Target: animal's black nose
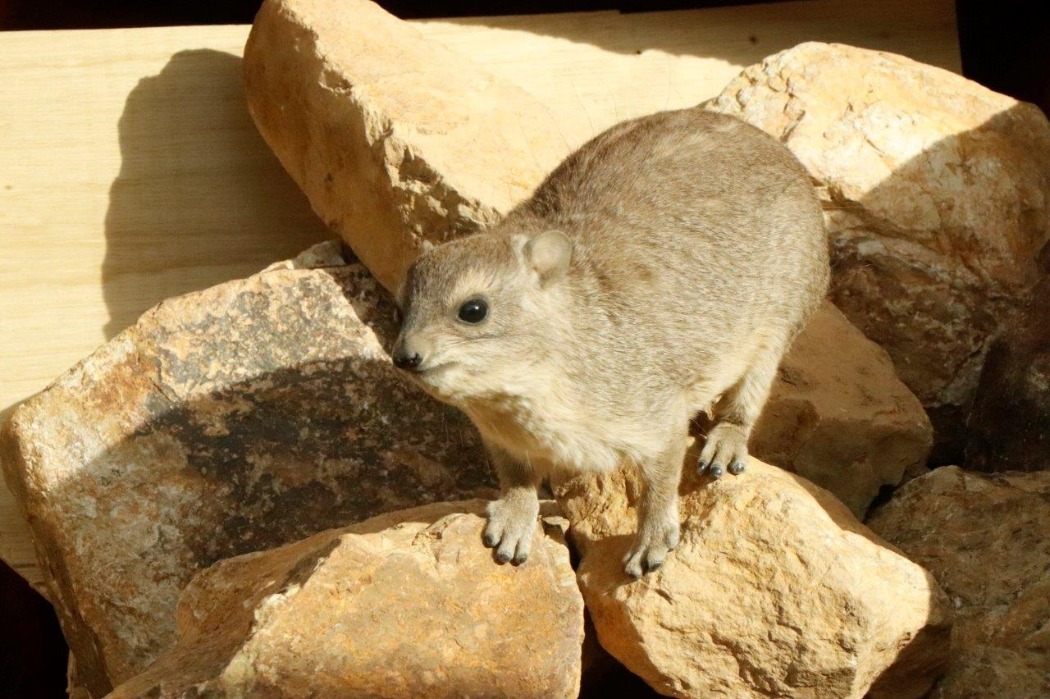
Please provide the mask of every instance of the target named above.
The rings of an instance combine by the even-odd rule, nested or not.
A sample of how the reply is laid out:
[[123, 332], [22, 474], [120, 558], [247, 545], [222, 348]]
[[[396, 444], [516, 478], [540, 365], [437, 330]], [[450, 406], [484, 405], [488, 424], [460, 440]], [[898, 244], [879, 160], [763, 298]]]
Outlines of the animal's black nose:
[[393, 359], [395, 366], [401, 369], [412, 370], [418, 368], [422, 360], [421, 354], [416, 353], [398, 352], [394, 354]]

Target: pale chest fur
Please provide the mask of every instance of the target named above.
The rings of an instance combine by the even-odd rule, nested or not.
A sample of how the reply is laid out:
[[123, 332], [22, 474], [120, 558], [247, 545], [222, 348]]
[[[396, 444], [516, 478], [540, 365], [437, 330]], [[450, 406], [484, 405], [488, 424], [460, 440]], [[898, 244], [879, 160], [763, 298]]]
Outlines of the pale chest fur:
[[659, 453], [663, 446], [663, 436], [646, 429], [635, 421], [618, 419], [586, 405], [570, 392], [558, 390], [558, 382], [554, 381], [536, 389], [536, 383], [528, 390], [490, 394], [483, 400], [476, 400], [464, 408], [486, 440], [494, 443], [514, 457], [546, 473], [564, 472], [607, 471], [628, 460]]

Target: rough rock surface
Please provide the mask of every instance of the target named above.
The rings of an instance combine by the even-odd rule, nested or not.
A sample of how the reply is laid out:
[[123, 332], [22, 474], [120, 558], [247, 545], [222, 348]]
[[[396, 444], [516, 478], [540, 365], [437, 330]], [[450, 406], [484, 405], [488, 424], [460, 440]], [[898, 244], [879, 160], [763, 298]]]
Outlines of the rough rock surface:
[[530, 192], [569, 151], [549, 111], [526, 91], [499, 79], [366, 0], [267, 0], [259, 11], [245, 49], [244, 67], [249, 106], [258, 128], [323, 220], [345, 237], [361, 260], [388, 289], [395, 291], [403, 272], [427, 242], [436, 243], [473, 231], [496, 220]]
[[[493, 221], [521, 198], [563, 157], [565, 146], [543, 110], [520, 92], [492, 79], [443, 48], [427, 43], [414, 29], [363, 0], [268, 0], [260, 11], [246, 49], [245, 67], [250, 105], [261, 132], [324, 217], [340, 229], [376, 277], [391, 290], [426, 240], [437, 243]], [[832, 490], [861, 517], [882, 485], [896, 485], [905, 473], [925, 464], [931, 440], [928, 420], [879, 351], [829, 306], [819, 315], [787, 360], [752, 443], [755, 455], [799, 473]], [[523, 127], [496, 121], [525, 119]], [[407, 66], [393, 72], [389, 65]]]
[[273, 550], [222, 561], [191, 581], [179, 603], [179, 643], [144, 673], [118, 688], [109, 699], [152, 697], [168, 699], [207, 696], [306, 698], [376, 697], [414, 699], [418, 697], [514, 697], [542, 699], [574, 698], [579, 690], [581, 649], [584, 631], [583, 604], [559, 527], [537, 528], [530, 560], [521, 566], [497, 565], [481, 542], [484, 501], [435, 504], [385, 515]]
[[957, 621], [952, 633], [952, 658], [949, 671], [931, 696], [938, 699], [1030, 699], [1050, 696], [1050, 539], [1046, 535], [1050, 514], [1050, 472], [986, 474], [968, 472], [953, 466], [940, 468], [903, 486], [869, 521], [872, 529], [900, 547], [911, 559], [929, 569], [955, 604]]
[[839, 45], [807, 43], [774, 55], [742, 72], [708, 107], [741, 117], [781, 139], [798, 156], [821, 186], [833, 252], [832, 299], [869, 338], [888, 350], [903, 380], [926, 406], [938, 435], [938, 459], [961, 455], [965, 411], [974, 394], [985, 349], [1039, 279], [1036, 254], [1050, 237], [1050, 125], [1039, 109], [991, 91], [958, 75], [895, 55]]
[[[1050, 277], [1039, 285], [1028, 308], [1020, 320], [1010, 327], [993, 344], [987, 355], [967, 425], [966, 468], [982, 471], [1030, 471], [1050, 469]], [[1045, 251], [1050, 255], [1050, 245]]]
[[633, 583], [626, 578], [621, 562], [635, 530], [636, 482], [624, 472], [577, 478], [556, 488], [560, 505], [572, 524], [572, 537], [582, 556], [577, 575], [602, 646], [659, 692], [676, 697], [862, 697], [871, 689], [871, 696], [899, 699], [922, 696], [944, 667], [951, 612], [933, 577], [865, 529], [836, 498], [799, 477], [752, 459], [743, 475], [701, 482], [688, 473], [682, 486], [682, 541], [660, 569]]
[[8, 482], [28, 519], [63, 629], [77, 659], [78, 675], [96, 697], [140, 671], [174, 641], [174, 611], [179, 592], [196, 572], [223, 558], [272, 547], [385, 512], [439, 500], [488, 495], [491, 475], [480, 444], [467, 420], [428, 398], [397, 375], [383, 348], [397, 330], [391, 301], [361, 265], [322, 269], [275, 270], [164, 302], [16, 411], [0, 436], [0, 453]]
[[923, 469], [932, 443], [932, 427], [918, 400], [898, 378], [887, 353], [862, 335], [829, 301], [813, 317], [782, 362], [768, 402], [750, 440], [750, 450], [758, 459], [789, 469], [831, 492], [846, 504], [857, 517], [862, 518], [882, 486], [899, 484], [905, 474]]

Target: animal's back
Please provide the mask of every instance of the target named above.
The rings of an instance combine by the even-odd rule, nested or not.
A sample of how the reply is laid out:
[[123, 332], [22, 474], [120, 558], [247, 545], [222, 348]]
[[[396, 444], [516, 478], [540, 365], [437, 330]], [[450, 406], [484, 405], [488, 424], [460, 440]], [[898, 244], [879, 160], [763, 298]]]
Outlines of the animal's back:
[[406, 319], [394, 353], [394, 360], [437, 396], [463, 408], [477, 425], [499, 472], [504, 495], [491, 505], [483, 539], [501, 561], [525, 561], [539, 507], [535, 489], [543, 476], [634, 464], [645, 482], [638, 506], [638, 533], [623, 563], [626, 574], [636, 578], [660, 566], [679, 541], [678, 490], [691, 417], [710, 406], [714, 423], [706, 436], [698, 468], [717, 477], [745, 470], [748, 441], [788, 344], [823, 295], [829, 273], [821, 210], [804, 169], [780, 143], [739, 121], [698, 109], [655, 115], [619, 125], [585, 145], [554, 171], [532, 196], [489, 233], [451, 241], [426, 252], [411, 268], [403, 297]]
[[508, 223], [531, 219], [529, 226], [560, 229], [574, 240], [573, 267], [581, 283], [592, 287], [587, 297], [607, 314], [626, 314], [635, 328], [667, 351], [668, 370], [681, 373], [736, 352], [748, 352], [746, 345], [764, 332], [794, 334], [825, 293], [828, 276], [828, 254], [820, 207], [805, 169], [780, 142], [740, 120], [699, 109], [659, 113], [620, 124], [585, 144], [546, 179], [531, 199], [509, 215]]

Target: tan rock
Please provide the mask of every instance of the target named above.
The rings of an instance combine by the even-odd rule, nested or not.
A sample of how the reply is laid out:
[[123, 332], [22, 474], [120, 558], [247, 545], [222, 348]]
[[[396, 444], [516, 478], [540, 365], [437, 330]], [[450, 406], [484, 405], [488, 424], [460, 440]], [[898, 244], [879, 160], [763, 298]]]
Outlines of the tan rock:
[[582, 660], [581, 685], [579, 699], [609, 699], [609, 697], [631, 697], [631, 699], [656, 699], [662, 696], [650, 687], [639, 677], [632, 673], [604, 649], [601, 645], [589, 614], [585, 609], [584, 620], [584, 638], [582, 652]]
[[261, 134], [308, 197], [315, 211], [347, 240], [362, 261], [388, 289], [395, 290], [405, 269], [427, 242], [438, 243], [492, 223], [528, 194], [569, 150], [548, 110], [525, 91], [499, 79], [366, 0], [266, 0], [260, 9], [245, 49], [244, 66], [249, 107]]
[[[489, 77], [477, 78], [486, 90], [465, 98], [466, 75], [483, 75], [476, 66], [423, 39], [416, 30], [362, 0], [268, 0], [260, 11], [246, 50], [245, 67], [250, 105], [261, 131], [326, 220], [332, 220], [382, 283], [393, 289], [425, 239], [436, 243], [493, 221], [525, 195], [565, 153], [565, 145], [543, 110], [520, 92]], [[929, 421], [877, 349], [829, 307], [817, 318], [786, 361], [764, 419], [751, 442], [757, 456], [802, 474], [834, 492], [861, 517], [881, 486], [898, 484], [906, 471], [922, 468], [929, 451]], [[403, 161], [432, 174], [434, 181], [406, 179]], [[427, 198], [427, 206], [400, 204], [405, 195]], [[448, 212], [458, 207], [468, 216], [452, 227]], [[538, 159], [512, 153], [525, 142]], [[527, 118], [527, 129], [494, 121]], [[410, 67], [391, 73], [392, 62]]]
[[1050, 517], [1050, 472], [979, 474], [952, 467], [939, 468], [905, 485], [870, 519], [871, 528], [901, 548], [913, 560], [929, 569], [955, 604], [957, 621], [952, 633], [952, 658], [949, 671], [932, 696], [938, 699], [1027, 699], [1050, 696], [1050, 541], [1045, 534]]
[[965, 408], [972, 399], [985, 349], [1039, 278], [1034, 256], [1050, 237], [1050, 127], [1039, 109], [991, 91], [960, 76], [895, 55], [839, 45], [805, 43], [744, 70], [709, 107], [740, 117], [785, 141], [821, 185], [833, 252], [832, 299], [861, 330], [889, 352], [902, 378], [927, 408], [937, 432], [940, 457], [959, 453]]
[[659, 570], [631, 583], [624, 574], [621, 561], [634, 535], [637, 482], [621, 473], [580, 478], [558, 487], [559, 502], [572, 524], [572, 537], [582, 555], [577, 578], [603, 647], [662, 694], [678, 697], [822, 697], [863, 697], [878, 679], [872, 696], [899, 699], [923, 696], [944, 666], [950, 622], [947, 601], [930, 575], [865, 529], [836, 498], [799, 477], [752, 459], [743, 475], [699, 483], [688, 474], [682, 487], [682, 541]]
[[347, 254], [342, 243], [335, 240], [331, 240], [311, 246], [293, 258], [276, 262], [268, 266], [264, 271], [307, 269], [317, 269], [347, 266], [346, 258], [353, 256]]
[[97, 697], [142, 670], [175, 640], [174, 613], [179, 592], [195, 573], [223, 558], [272, 547], [380, 513], [433, 501], [488, 494], [491, 476], [480, 444], [466, 419], [426, 397], [397, 374], [383, 349], [396, 332], [393, 304], [361, 265], [322, 269], [276, 270], [166, 301], [16, 411], [0, 436], [0, 453], [8, 483], [28, 519], [63, 629], [77, 660], [78, 678]]
[[80, 680], [76, 665], [76, 658], [73, 653], [69, 653], [67, 661], [66, 685], [66, 692], [68, 699], [92, 699], [92, 693], [84, 686], [84, 682]]
[[849, 507], [855, 516], [862, 518], [882, 486], [899, 484], [905, 474], [923, 469], [932, 441], [932, 427], [918, 400], [899, 379], [886, 352], [866, 338], [828, 301], [813, 317], [782, 362], [768, 402], [750, 440], [750, 450], [757, 458], [793, 471], [833, 493]]
[[414, 699], [418, 697], [512, 697], [550, 699], [575, 697], [579, 689], [584, 606], [559, 528], [537, 528], [532, 556], [523, 566], [497, 565], [481, 543], [484, 501], [435, 504], [382, 516], [279, 548], [220, 562], [191, 581], [179, 604], [179, 643], [143, 674], [118, 688], [109, 699], [202, 697], [375, 697]]

